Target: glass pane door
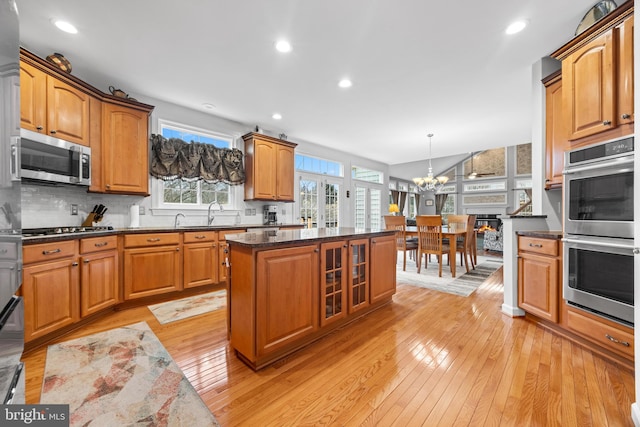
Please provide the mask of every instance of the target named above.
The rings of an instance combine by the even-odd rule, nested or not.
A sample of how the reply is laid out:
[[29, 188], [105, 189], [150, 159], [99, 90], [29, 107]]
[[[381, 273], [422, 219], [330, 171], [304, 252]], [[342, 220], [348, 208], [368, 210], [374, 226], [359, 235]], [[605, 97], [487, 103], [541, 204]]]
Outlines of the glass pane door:
[[382, 227], [382, 190], [377, 188], [372, 188], [364, 185], [362, 186], [356, 185], [355, 190], [355, 194], [354, 223], [356, 228], [371, 228], [376, 229]]
[[300, 196], [299, 209], [299, 217], [301, 222], [312, 228], [340, 227], [340, 184], [326, 179], [320, 179], [313, 176], [301, 175], [299, 181], [299, 192]]

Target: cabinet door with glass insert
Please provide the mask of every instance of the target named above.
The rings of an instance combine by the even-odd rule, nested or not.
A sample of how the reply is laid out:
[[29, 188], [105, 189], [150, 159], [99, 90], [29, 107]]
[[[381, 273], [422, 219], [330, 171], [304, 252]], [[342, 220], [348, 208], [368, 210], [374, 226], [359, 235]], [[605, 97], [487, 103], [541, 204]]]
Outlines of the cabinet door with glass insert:
[[346, 305], [346, 297], [347, 293], [346, 284], [348, 274], [347, 271], [347, 252], [348, 246], [346, 241], [327, 242], [321, 245], [321, 296], [320, 300], [321, 326], [324, 326], [334, 321], [345, 317], [347, 308]]
[[348, 290], [349, 294], [349, 313], [352, 313], [369, 305], [369, 266], [368, 262], [369, 256], [369, 239], [349, 240], [349, 253], [348, 257], [349, 275], [348, 282], [349, 286]]

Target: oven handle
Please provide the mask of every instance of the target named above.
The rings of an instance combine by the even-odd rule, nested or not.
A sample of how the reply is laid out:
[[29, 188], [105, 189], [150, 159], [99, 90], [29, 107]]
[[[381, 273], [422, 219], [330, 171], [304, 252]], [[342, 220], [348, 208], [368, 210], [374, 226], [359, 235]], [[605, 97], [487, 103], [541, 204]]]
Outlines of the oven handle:
[[614, 248], [635, 250], [633, 244], [627, 244], [607, 243], [599, 241], [587, 240], [580, 239], [562, 238], [562, 242], [566, 243], [585, 244], [597, 246]]
[[608, 167], [625, 165], [634, 163], [633, 157], [624, 157], [626, 158], [621, 158], [607, 162], [601, 162], [597, 164], [578, 167], [563, 170], [563, 175], [569, 175], [575, 173], [600, 169]]

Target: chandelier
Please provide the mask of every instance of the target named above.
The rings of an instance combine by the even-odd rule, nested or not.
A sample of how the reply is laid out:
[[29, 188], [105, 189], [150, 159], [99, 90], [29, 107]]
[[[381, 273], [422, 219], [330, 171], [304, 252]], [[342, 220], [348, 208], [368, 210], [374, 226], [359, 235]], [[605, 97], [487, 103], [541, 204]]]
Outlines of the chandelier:
[[413, 182], [417, 185], [420, 190], [425, 191], [439, 191], [447, 182], [449, 178], [445, 176], [434, 177], [432, 169], [431, 158], [431, 139], [434, 135], [431, 133], [427, 135], [429, 138], [429, 162], [428, 173], [426, 177], [419, 177], [413, 178]]

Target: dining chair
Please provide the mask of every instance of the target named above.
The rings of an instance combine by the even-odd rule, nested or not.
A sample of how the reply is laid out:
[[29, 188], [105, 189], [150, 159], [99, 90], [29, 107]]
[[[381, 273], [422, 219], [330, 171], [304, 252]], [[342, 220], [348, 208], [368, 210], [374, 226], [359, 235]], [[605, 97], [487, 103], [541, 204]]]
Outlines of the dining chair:
[[[451, 228], [458, 228], [467, 229], [469, 215], [463, 214], [457, 215], [451, 214], [447, 216], [447, 225]], [[467, 235], [463, 235], [465, 236], [459, 237], [455, 244], [457, 248], [466, 248], [467, 242]], [[456, 251], [460, 253], [460, 265], [463, 266], [463, 259], [466, 250]], [[468, 264], [466, 264], [466, 268], [467, 272], [469, 271]], [[468, 261], [464, 258], [465, 263]], [[451, 244], [451, 242], [448, 243]]]
[[473, 256], [476, 254], [475, 247], [476, 243], [475, 234], [475, 223], [476, 215], [465, 215], [467, 218], [467, 223], [465, 224], [466, 232], [464, 239], [458, 240], [456, 243], [456, 252], [460, 253], [462, 266], [462, 257], [463, 257], [467, 272], [469, 272], [469, 259], [471, 264], [472, 269], [474, 269], [478, 259]]
[[442, 223], [442, 218], [438, 215], [425, 215], [423, 216], [416, 216], [416, 223], [418, 231], [418, 245], [417, 272], [420, 273], [423, 255], [427, 256], [425, 264], [425, 268], [427, 268], [428, 262], [428, 255], [433, 254], [437, 256], [439, 267], [439, 277], [442, 277], [442, 271], [443, 255], [449, 253], [449, 245], [443, 244]]
[[416, 253], [418, 248], [418, 242], [414, 239], [406, 239], [406, 221], [404, 216], [384, 215], [385, 227], [388, 230], [395, 230], [396, 244], [396, 251], [403, 251], [403, 271], [406, 271], [406, 266], [407, 250], [411, 253]]

